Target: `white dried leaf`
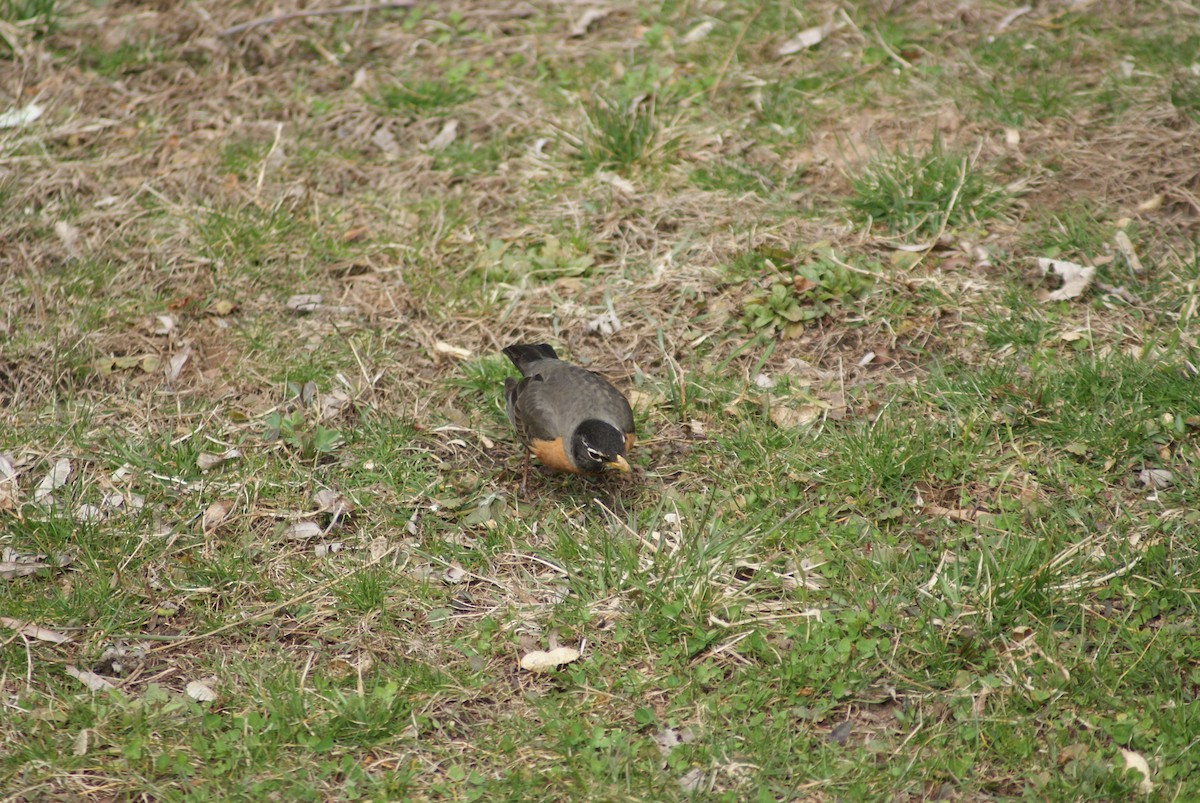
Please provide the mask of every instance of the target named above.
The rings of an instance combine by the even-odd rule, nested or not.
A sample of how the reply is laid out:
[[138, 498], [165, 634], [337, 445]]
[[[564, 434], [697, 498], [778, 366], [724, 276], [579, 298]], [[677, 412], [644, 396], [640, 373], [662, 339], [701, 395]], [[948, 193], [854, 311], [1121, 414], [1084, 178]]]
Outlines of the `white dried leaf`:
[[1144, 757], [1138, 753], [1124, 748], [1120, 748], [1125, 764], [1126, 770], [1130, 769], [1134, 769], [1142, 775], [1142, 779], [1139, 783], [1139, 791], [1141, 794], [1148, 795], [1153, 791], [1154, 785], [1151, 779], [1151, 772], [1148, 763]]
[[803, 30], [779, 46], [776, 50], [777, 56], [785, 56], [797, 53], [815, 46], [824, 40], [830, 31], [830, 26], [814, 26]]
[[31, 103], [23, 107], [10, 109], [0, 115], [0, 128], [13, 128], [27, 125], [37, 120], [44, 112], [46, 108], [35, 103]]
[[288, 298], [286, 302], [286, 307], [295, 312], [312, 312], [320, 308], [323, 301], [323, 296], [319, 294], [297, 294]]
[[1142, 264], [1129, 237], [1124, 230], [1118, 230], [1115, 235], [1114, 240], [1116, 246], [1124, 258], [1130, 269], [1136, 275], [1141, 275], [1144, 271]]
[[569, 38], [579, 38], [585, 36], [593, 24], [611, 13], [611, 9], [598, 9], [594, 8], [585, 10], [581, 16], [572, 24], [569, 34]]
[[1021, 141], [1021, 134], [1019, 129], [1010, 127], [1005, 129], [1005, 144], [1009, 147], [1018, 147]]
[[342, 410], [350, 404], [351, 398], [346, 392], [339, 389], [335, 389], [327, 393], [322, 395], [320, 401], [320, 416], [321, 420], [328, 420], [333, 418], [340, 414]]
[[311, 538], [320, 536], [324, 533], [324, 529], [318, 524], [312, 521], [299, 521], [288, 525], [281, 533], [282, 537], [292, 540], [306, 540]]
[[770, 389], [776, 386], [776, 380], [765, 373], [760, 373], [754, 377], [754, 383], [756, 387], [764, 389]]
[[701, 768], [697, 767], [690, 770], [679, 779], [679, 784], [682, 790], [689, 793], [703, 790], [707, 784], [707, 779], [704, 772]]
[[241, 451], [236, 448], [232, 448], [220, 454], [204, 452], [200, 453], [197, 458], [197, 465], [203, 471], [205, 471], [230, 460], [239, 459], [242, 455]]
[[93, 672], [85, 670], [81, 670], [76, 667], [68, 665], [64, 668], [68, 675], [79, 680], [92, 691], [102, 691], [118, 688], [111, 681]]
[[4, 560], [0, 562], [0, 579], [13, 579], [18, 577], [22, 577], [34, 574], [40, 569], [49, 567], [50, 564], [38, 561], [22, 561]]
[[77, 522], [84, 523], [93, 523], [101, 521], [104, 517], [104, 511], [98, 506], [89, 503], [85, 503], [78, 506], [75, 511], [74, 517]]
[[805, 404], [797, 408], [784, 405], [773, 405], [770, 409], [769, 417], [774, 424], [782, 429], [809, 426], [820, 418], [824, 411], [821, 406], [814, 404]]
[[716, 25], [713, 21], [706, 20], [697, 25], [687, 32], [681, 39], [682, 44], [692, 44], [705, 38]]
[[169, 382], [173, 382], [177, 380], [191, 355], [191, 350], [190, 346], [185, 346], [181, 351], [172, 356], [169, 360], [164, 370], [166, 377]]
[[328, 512], [335, 523], [353, 511], [353, 505], [343, 495], [332, 489], [323, 488], [314, 495], [314, 500], [322, 512]]
[[428, 149], [436, 151], [440, 151], [444, 150], [456, 140], [459, 124], [457, 120], [451, 119], [444, 124], [439, 133], [430, 140], [427, 145]]
[[64, 247], [72, 258], [79, 258], [79, 253], [78, 243], [80, 235], [79, 229], [73, 225], [65, 221], [59, 221], [55, 222], [54, 229], [55, 233]]
[[1068, 300], [1080, 296], [1091, 285], [1095, 272], [1095, 268], [1080, 265], [1069, 261], [1044, 258], [1038, 258], [1038, 264], [1044, 276], [1052, 273], [1061, 278], [1063, 283], [1060, 288], [1045, 295], [1044, 301], [1059, 301]]
[[602, 336], [610, 336], [622, 330], [622, 324], [614, 310], [610, 309], [601, 315], [587, 322], [585, 328], [588, 334], [598, 334]]
[[233, 500], [219, 500], [209, 505], [206, 509], [201, 519], [201, 528], [203, 532], [210, 532], [223, 523], [234, 506]]
[[156, 324], [153, 330], [153, 334], [158, 335], [168, 335], [177, 328], [176, 320], [173, 316], [167, 315], [158, 315], [156, 318]]
[[1160, 489], [1165, 488], [1171, 485], [1173, 481], [1173, 474], [1169, 470], [1161, 469], [1143, 469], [1139, 474], [1139, 481], [1146, 487], [1150, 489]]
[[559, 647], [549, 651], [532, 651], [521, 658], [520, 663], [521, 668], [533, 672], [542, 672], [579, 660], [580, 652], [572, 647]]
[[467, 574], [466, 570], [456, 563], [454, 563], [446, 569], [442, 576], [443, 582], [449, 585], [459, 584], [467, 578]]
[[464, 360], [472, 357], [472, 352], [468, 349], [454, 345], [440, 340], [434, 343], [434, 352], [437, 354], [447, 356], [455, 359]]
[[35, 502], [45, 502], [55, 490], [65, 485], [71, 473], [72, 468], [70, 460], [66, 458], [61, 458], [54, 463], [51, 469], [38, 486], [34, 495]]
[[191, 681], [186, 685], [185, 690], [188, 696], [200, 702], [213, 702], [217, 700], [218, 696], [217, 692], [204, 681]]
[[377, 129], [373, 134], [371, 138], [372, 143], [378, 147], [388, 161], [399, 159], [401, 153], [401, 148], [395, 136], [386, 124]]
[[1164, 194], [1158, 193], [1143, 201], [1137, 205], [1137, 211], [1145, 213], [1156, 211], [1161, 208], [1165, 200]]
[[89, 741], [90, 729], [86, 728], [80, 731], [74, 740], [72, 751], [74, 756], [83, 756], [87, 754], [89, 747]]
[[386, 537], [382, 536], [378, 536], [372, 540], [369, 546], [369, 556], [371, 562], [376, 562], [382, 559], [391, 548]]
[[323, 558], [327, 556], [341, 552], [345, 547], [344, 542], [335, 542], [327, 544], [318, 544], [314, 546], [314, 555], [319, 558]]
[[6, 617], [0, 617], [0, 625], [10, 628], [27, 637], [56, 644], [61, 644], [71, 641], [71, 637], [43, 628], [32, 623]]
[[17, 474], [12, 458], [11, 454], [7, 453], [0, 453], [0, 483], [7, 481], [15, 481]]
[[602, 182], [610, 185], [615, 189], [624, 194], [630, 196], [636, 194], [636, 187], [628, 180], [616, 174], [609, 171], [599, 171], [595, 173], [596, 179]]
[[998, 34], [1002, 32], [1006, 29], [1019, 17], [1029, 13], [1033, 8], [1029, 5], [1024, 5], [1006, 14], [994, 28], [994, 33]]

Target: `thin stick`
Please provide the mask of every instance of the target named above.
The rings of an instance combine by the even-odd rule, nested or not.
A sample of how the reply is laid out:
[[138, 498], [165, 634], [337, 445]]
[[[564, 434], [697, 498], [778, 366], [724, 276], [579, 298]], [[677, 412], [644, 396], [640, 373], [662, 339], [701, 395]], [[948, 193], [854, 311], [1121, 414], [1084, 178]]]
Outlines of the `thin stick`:
[[260, 18], [224, 29], [217, 34], [221, 37], [227, 37], [239, 34], [257, 27], [282, 23], [293, 19], [318, 16], [360, 13], [368, 13], [372, 11], [407, 8], [411, 8], [416, 5], [416, 0], [389, 0], [385, 2], [359, 4], [325, 9], [311, 9], [280, 13]]
[[762, 10], [762, 6], [758, 6], [754, 11], [748, 20], [739, 32], [734, 42], [732, 47], [722, 65], [709, 92], [709, 101], [713, 100], [719, 89], [726, 73], [742, 42], [749, 28], [754, 22], [760, 14]]

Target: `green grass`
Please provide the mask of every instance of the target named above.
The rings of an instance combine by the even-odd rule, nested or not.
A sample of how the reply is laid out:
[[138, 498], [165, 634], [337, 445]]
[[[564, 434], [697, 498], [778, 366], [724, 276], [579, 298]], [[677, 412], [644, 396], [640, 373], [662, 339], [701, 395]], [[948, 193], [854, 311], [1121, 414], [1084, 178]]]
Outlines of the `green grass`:
[[926, 237], [989, 219], [999, 214], [1003, 209], [1004, 195], [966, 153], [946, 149], [940, 138], [936, 138], [928, 149], [920, 150], [911, 146], [875, 155], [852, 180], [852, 194], [848, 203], [851, 210], [863, 221], [880, 225], [890, 232], [906, 237]]
[[[204, 45], [192, 17], [78, 4], [2, 33], [60, 99], [36, 125], [7, 130], [0, 182], [0, 638], [0, 786], [12, 799], [311, 800], [1186, 800], [1200, 797], [1197, 494], [1200, 448], [1195, 220], [1163, 177], [1186, 175], [1195, 38], [1154, 4], [1031, 9], [997, 30], [1007, 8], [848, 7], [814, 48], [783, 56], [778, 45], [824, 18], [798, 17], [791, 4], [735, 2], [719, 15], [685, 2], [612, 13], [571, 37], [579, 8], [499, 17], [436, 8], [297, 18]], [[502, 397], [510, 342], [545, 342], [630, 391], [636, 410], [635, 482], [530, 473], [528, 489]], [[1078, 299], [1046, 302], [1037, 256], [1096, 265], [1096, 282]], [[521, 658], [562, 645], [582, 655], [543, 674], [522, 669]], [[236, 3], [206, 3], [210, 33], [254, 16]], [[1145, 267], [1136, 275], [1113, 248], [1118, 219]], [[1144, 795], [1121, 750], [1146, 758], [1155, 788]], [[458, 139], [436, 152], [423, 144], [453, 118]], [[1092, 142], [1131, 143], [1119, 170]], [[60, 488], [46, 477], [65, 458], [72, 470]], [[385, 123], [399, 150], [383, 153], [376, 138]], [[288, 307], [299, 294], [323, 297], [314, 310]], [[90, 671], [116, 689], [89, 689]]]
[[604, 169], [627, 169], [644, 164], [653, 156], [661, 159], [669, 152], [670, 144], [662, 140], [662, 132], [653, 98], [634, 104], [599, 98], [585, 108], [586, 126], [577, 156], [588, 172]]

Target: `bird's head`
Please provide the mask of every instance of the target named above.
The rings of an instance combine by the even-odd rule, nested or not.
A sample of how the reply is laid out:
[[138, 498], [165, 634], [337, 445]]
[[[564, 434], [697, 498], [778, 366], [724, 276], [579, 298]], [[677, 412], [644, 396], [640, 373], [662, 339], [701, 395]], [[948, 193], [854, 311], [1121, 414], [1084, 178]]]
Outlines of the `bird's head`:
[[582, 472], [592, 472], [612, 470], [629, 473], [631, 469], [625, 457], [625, 435], [616, 427], [606, 422], [590, 418], [578, 426], [572, 437], [571, 452], [575, 464]]

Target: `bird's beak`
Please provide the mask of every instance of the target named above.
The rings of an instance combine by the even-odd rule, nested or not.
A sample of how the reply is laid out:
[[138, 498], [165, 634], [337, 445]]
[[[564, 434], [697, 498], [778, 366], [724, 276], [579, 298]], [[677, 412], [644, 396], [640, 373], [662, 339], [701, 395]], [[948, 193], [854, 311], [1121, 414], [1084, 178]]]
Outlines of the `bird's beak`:
[[615, 459], [604, 464], [604, 470], [618, 471], [627, 474], [631, 473], [631, 468], [625, 457], [619, 454]]

